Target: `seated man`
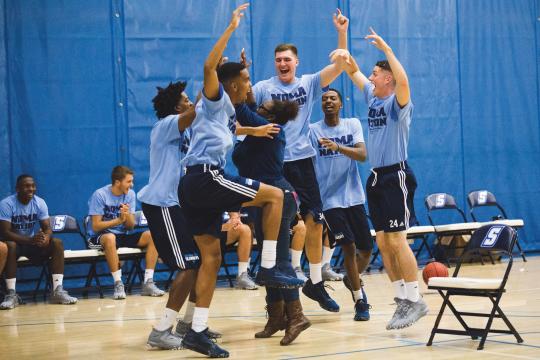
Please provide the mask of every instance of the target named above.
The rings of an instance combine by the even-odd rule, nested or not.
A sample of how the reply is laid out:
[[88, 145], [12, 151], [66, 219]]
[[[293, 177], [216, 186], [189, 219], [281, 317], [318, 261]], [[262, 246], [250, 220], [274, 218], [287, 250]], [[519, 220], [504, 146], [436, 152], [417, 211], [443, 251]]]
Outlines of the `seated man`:
[[225, 213], [224, 220], [228, 221], [222, 225], [222, 229], [224, 240], [222, 237], [222, 246], [228, 246], [237, 243], [238, 270], [237, 273], [237, 283], [236, 287], [240, 289], [251, 290], [256, 290], [258, 287], [250, 276], [248, 272], [253, 239], [251, 228], [240, 221], [235, 221], [235, 218], [240, 218], [240, 213], [236, 212]]
[[112, 185], [107, 185], [95, 191], [88, 202], [91, 223], [88, 229], [90, 237], [88, 241], [90, 247], [102, 247], [109, 267], [114, 280], [114, 290], [113, 299], [125, 299], [126, 295], [121, 277], [122, 276], [117, 249], [121, 247], [131, 247], [146, 248], [146, 254], [145, 259], [146, 267], [141, 295], [148, 296], [161, 296], [165, 293], [156, 287], [153, 281], [153, 276], [158, 256], [150, 231], [138, 232], [130, 232], [135, 225], [135, 216], [136, 198], [135, 193], [132, 189], [133, 183], [133, 171], [126, 166], [115, 166], [111, 175]]
[[[48, 261], [52, 276], [53, 284], [50, 302], [60, 304], [73, 304], [77, 302], [77, 298], [71, 296], [64, 290], [62, 285], [64, 269], [64, 250], [62, 240], [51, 237], [52, 231], [50, 227], [48, 209], [45, 201], [36, 195], [36, 185], [31, 175], [20, 175], [16, 182], [16, 193], [0, 201], [0, 240], [5, 242], [8, 248], [5, 274], [7, 291], [4, 301], [0, 305], [0, 309], [12, 309], [20, 304], [20, 299], [16, 293], [16, 281], [17, 259], [22, 256], [29, 258], [32, 262], [39, 264]], [[0, 254], [0, 273], [3, 266], [2, 256]], [[3, 243], [0, 248], [5, 247]]]

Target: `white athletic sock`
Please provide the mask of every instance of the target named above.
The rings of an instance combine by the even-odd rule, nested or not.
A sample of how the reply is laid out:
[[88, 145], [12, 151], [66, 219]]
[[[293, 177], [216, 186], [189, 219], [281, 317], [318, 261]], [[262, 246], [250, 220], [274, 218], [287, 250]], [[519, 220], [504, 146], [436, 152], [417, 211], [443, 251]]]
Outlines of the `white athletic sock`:
[[323, 246], [322, 259], [321, 263], [323, 264], [321, 265], [330, 264], [331, 264], [331, 262], [334, 251], [335, 248], [331, 248], [329, 247]]
[[263, 242], [261, 260], [261, 266], [265, 268], [269, 269], [275, 266], [276, 262], [276, 253], [277, 241], [273, 240], [264, 240]]
[[363, 299], [363, 295], [361, 291], [362, 290], [353, 290], [353, 295], [355, 304], [359, 299]]
[[402, 299], [406, 299], [407, 297], [407, 293], [404, 280], [402, 279], [401, 279], [393, 282], [392, 283], [394, 287], [395, 293], [397, 298]]
[[150, 280], [153, 279], [154, 271], [154, 269], [147, 269], [145, 270], [144, 279], [144, 283], [146, 283], [150, 278]]
[[417, 302], [420, 298], [418, 283], [418, 281], [414, 281], [412, 282], [406, 282], [405, 284], [406, 292], [406, 296], [409, 301], [413, 302]]
[[12, 279], [6, 279], [5, 281], [7, 290], [15, 290], [16, 286], [16, 278], [10, 278]]
[[177, 316], [178, 312], [175, 310], [167, 308], [165, 308], [164, 312], [160, 320], [157, 325], [153, 327], [158, 331], [163, 331], [168, 329], [172, 326], [173, 326]]
[[209, 308], [207, 308], [195, 307], [193, 317], [192, 325], [192, 329], [196, 332], [201, 332], [207, 328], [207, 324], [209, 312]]
[[120, 269], [115, 272], [111, 272], [112, 275], [115, 282], [120, 281], [122, 281], [122, 270]]
[[238, 275], [240, 275], [245, 272], [247, 272], [249, 266], [249, 262], [238, 262]]
[[64, 274], [52, 274], [53, 286], [53, 291], [56, 290], [57, 286], [58, 286], [62, 285], [63, 281]]
[[322, 267], [321, 263], [314, 264], [310, 263], [309, 266], [311, 283], [316, 284], [322, 281], [322, 270], [321, 272]]
[[191, 323], [193, 320], [194, 311], [195, 307], [195, 303], [190, 301], [188, 301], [185, 313], [183, 318], [183, 322], [187, 323]]
[[291, 259], [291, 264], [293, 268], [296, 268], [301, 266], [301, 262], [302, 250], [298, 250], [290, 249]]

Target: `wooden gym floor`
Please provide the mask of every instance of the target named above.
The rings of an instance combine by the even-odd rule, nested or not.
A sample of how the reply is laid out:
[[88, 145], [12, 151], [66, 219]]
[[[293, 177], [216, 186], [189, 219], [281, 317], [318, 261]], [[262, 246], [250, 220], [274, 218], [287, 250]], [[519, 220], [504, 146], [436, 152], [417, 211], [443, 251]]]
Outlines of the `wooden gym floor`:
[[[433, 359], [540, 359], [540, 284], [537, 279], [540, 272], [540, 257], [529, 257], [528, 262], [516, 259], [507, 287], [507, 293], [503, 296], [501, 307], [523, 337], [525, 343], [517, 345], [513, 336], [494, 334], [488, 338], [484, 350], [476, 351], [477, 342], [465, 337], [438, 334], [432, 347], [425, 347], [442, 299], [436, 292], [428, 292], [422, 283], [422, 290], [431, 312], [412, 327], [399, 331], [387, 331], [384, 327], [394, 312], [392, 288], [384, 272], [364, 276], [365, 288], [372, 308], [370, 322], [354, 322], [352, 298], [341, 282], [328, 283], [336, 290], [328, 292], [341, 306], [340, 313], [328, 313], [308, 298], [302, 297], [305, 312], [313, 324], [292, 345], [285, 347], [278, 345], [283, 331], [268, 339], [254, 339], [253, 335], [265, 325], [264, 289], [253, 291], [220, 288], [216, 290], [210, 313], [209, 325], [225, 335], [218, 343], [229, 351], [233, 359]], [[167, 298], [151, 298], [132, 295], [122, 302], [108, 298], [81, 299], [74, 307], [30, 302], [13, 310], [0, 312], [0, 359], [58, 359], [98, 357], [105, 359], [157, 359], [206, 358], [188, 350], [167, 351], [145, 350], [145, 343], [152, 326], [162, 313]], [[494, 265], [471, 265], [466, 268], [466, 274], [477, 277], [494, 276], [504, 267], [500, 264]], [[487, 299], [473, 300], [461, 296], [454, 301], [458, 308], [484, 312], [489, 305]], [[459, 325], [451, 314], [445, 316], [442, 323], [459, 329]], [[495, 328], [500, 327], [500, 320], [495, 320]]]

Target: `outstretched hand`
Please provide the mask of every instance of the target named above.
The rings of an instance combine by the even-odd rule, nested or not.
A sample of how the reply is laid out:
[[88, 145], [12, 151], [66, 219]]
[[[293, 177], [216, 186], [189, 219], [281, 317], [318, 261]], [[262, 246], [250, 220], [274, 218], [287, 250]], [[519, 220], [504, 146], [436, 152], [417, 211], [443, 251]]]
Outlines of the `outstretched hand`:
[[338, 7], [337, 12], [338, 13], [333, 14], [333, 22], [338, 32], [346, 32], [348, 28], [349, 23], [349, 19], [342, 14], [340, 9]]
[[231, 19], [230, 24], [233, 30], [237, 29], [240, 23], [240, 19], [244, 16], [244, 12], [247, 8], [249, 5], [249, 3], [244, 3], [238, 7], [233, 11]]
[[242, 48], [240, 56], [240, 64], [244, 65], [247, 69], [251, 64], [252, 63], [248, 61], [246, 56], [245, 49], [246, 48]]
[[369, 28], [370, 34], [366, 35], [365, 38], [367, 40], [371, 40], [371, 44], [372, 44], [378, 49], [384, 52], [390, 49], [389, 45], [385, 42], [383, 38], [376, 33], [372, 27]]
[[350, 58], [350, 54], [348, 50], [344, 49], [337, 49], [333, 51], [332, 51], [329, 56], [332, 63], [336, 63], [340, 68], [347, 70], [348, 67], [351, 66]]
[[276, 135], [280, 132], [280, 128], [278, 125], [274, 124], [266, 124], [268, 125], [264, 125], [256, 127], [253, 136], [260, 137], [264, 137], [272, 139], [274, 138], [274, 135]]

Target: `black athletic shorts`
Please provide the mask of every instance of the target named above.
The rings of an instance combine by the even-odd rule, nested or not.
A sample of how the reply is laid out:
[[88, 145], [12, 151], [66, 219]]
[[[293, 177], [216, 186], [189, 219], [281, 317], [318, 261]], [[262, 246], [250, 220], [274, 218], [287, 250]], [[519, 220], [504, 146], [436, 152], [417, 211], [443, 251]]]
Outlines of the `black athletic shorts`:
[[172, 268], [187, 269], [198, 269], [200, 262], [199, 251], [192, 234], [190, 233], [183, 210], [180, 206], [162, 207], [142, 203], [142, 210], [147, 220], [154, 244], [158, 252], [159, 256], [165, 264]]
[[[135, 233], [123, 234], [118, 234], [112, 233], [115, 235], [116, 239], [116, 248], [124, 247], [129, 248], [137, 248], [137, 245], [143, 232], [133, 232]], [[101, 236], [108, 233], [112, 232], [105, 231], [101, 233], [93, 236], [88, 239], [88, 247], [95, 249], [103, 249], [100, 241]]]
[[213, 166], [204, 164], [187, 167], [186, 175], [181, 178], [179, 186], [179, 199], [191, 232], [195, 235], [207, 234], [219, 238], [221, 234], [222, 217], [223, 211], [239, 211], [242, 204], [254, 199], [260, 187], [260, 182], [247, 178], [225, 174], [223, 170]]
[[28, 258], [31, 263], [40, 264], [44, 262], [49, 260], [52, 255], [53, 248], [52, 243], [52, 238], [51, 236], [48, 246], [44, 247], [38, 247], [37, 245], [29, 244], [16, 244], [16, 257], [18, 258], [23, 256]]
[[300, 214], [304, 217], [309, 213], [311, 213], [316, 223], [323, 223], [324, 218], [322, 210], [322, 204], [319, 187], [315, 172], [312, 158], [307, 158], [298, 160], [286, 162], [284, 164], [284, 175], [287, 181], [292, 185], [300, 200]]
[[366, 188], [369, 211], [372, 222], [376, 231], [393, 232], [397, 232], [406, 230], [412, 225], [416, 223], [416, 219], [413, 201], [417, 184], [415, 176], [407, 161], [384, 167], [372, 169], [372, 172], [367, 181]]
[[347, 208], [336, 208], [325, 210], [324, 214], [329, 231], [329, 238], [330, 244], [333, 248], [335, 243], [344, 244], [354, 243], [359, 250], [371, 250], [373, 247], [373, 239], [371, 235], [370, 229], [364, 205], [358, 205]]

